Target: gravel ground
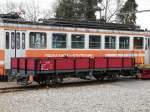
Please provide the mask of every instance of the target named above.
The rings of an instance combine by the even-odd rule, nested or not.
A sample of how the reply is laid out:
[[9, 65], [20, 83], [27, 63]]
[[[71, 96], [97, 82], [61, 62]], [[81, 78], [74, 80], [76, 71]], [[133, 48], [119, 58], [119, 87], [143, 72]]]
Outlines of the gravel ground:
[[111, 82], [99, 84], [86, 85], [82, 86], [76, 86], [72, 87], [68, 86], [56, 88], [52, 88], [39, 90], [34, 90], [21, 92], [2, 94], [0, 94], [0, 112], [150, 112], [150, 80], [143, 81], [139, 80], [133, 80], [129, 79], [131, 80], [127, 80], [115, 82]]
[[16, 82], [0, 82], [0, 88], [15, 87], [18, 86]]

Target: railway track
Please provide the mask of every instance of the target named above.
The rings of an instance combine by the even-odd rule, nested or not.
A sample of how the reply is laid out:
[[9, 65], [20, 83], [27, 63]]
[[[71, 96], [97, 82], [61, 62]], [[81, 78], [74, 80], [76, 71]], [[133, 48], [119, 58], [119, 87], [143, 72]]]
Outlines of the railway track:
[[33, 90], [39, 87], [38, 85], [33, 85], [35, 86], [22, 86], [10, 87], [0, 88], [0, 94], [7, 93], [18, 92], [30, 90]]
[[[107, 80], [103, 81], [91, 80], [86, 81], [88, 80], [84, 81], [82, 81], [68, 82], [60, 83], [62, 84], [47, 85], [42, 86], [38, 85], [22, 86], [10, 87], [0, 88], [0, 94], [9, 93], [17, 92], [30, 91], [34, 90], [47, 89], [57, 88], [61, 88], [66, 87], [64, 88], [68, 87], [72, 87], [87, 86], [91, 85], [104, 84], [109, 83], [113, 83], [116, 81]], [[132, 81], [135, 79], [131, 78], [123, 78], [118, 81], [127, 81], [132, 80]]]
[[100, 83], [100, 82], [93, 80], [95, 81], [86, 81], [78, 82], [80, 81], [74, 82], [69, 82], [60, 84], [48, 85], [41, 85], [43, 86], [37, 85], [23, 86], [10, 87], [0, 88], [0, 94], [9, 93], [18, 92], [29, 91], [43, 89], [58, 88], [67, 87], [82, 86], [87, 86], [85, 85], [89, 86], [88, 85], [96, 84]]

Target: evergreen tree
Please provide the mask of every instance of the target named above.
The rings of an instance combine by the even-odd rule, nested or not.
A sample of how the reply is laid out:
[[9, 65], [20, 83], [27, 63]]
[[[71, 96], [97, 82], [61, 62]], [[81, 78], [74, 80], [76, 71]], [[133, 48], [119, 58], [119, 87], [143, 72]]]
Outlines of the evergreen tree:
[[84, 19], [85, 20], [91, 21], [95, 21], [96, 19], [96, 15], [95, 14], [97, 6], [97, 0], [80, 0], [79, 7], [79, 11], [80, 17]]
[[127, 0], [126, 2], [120, 10], [119, 14], [120, 13], [119, 15], [118, 13], [118, 18], [120, 22], [120, 23], [125, 24], [136, 24], [136, 18], [137, 20], [136, 13], [133, 13], [137, 11], [137, 8], [138, 6], [135, 0]]
[[61, 19], [75, 19], [75, 4], [74, 0], [60, 0], [59, 3], [59, 4], [56, 10], [56, 18]]
[[96, 16], [95, 15], [97, 4], [97, 0], [93, 1], [94, 0], [60, 0], [59, 4], [56, 10], [56, 18], [67, 19], [74, 19], [72, 20], [80, 19], [89, 21], [93, 21], [96, 20]]

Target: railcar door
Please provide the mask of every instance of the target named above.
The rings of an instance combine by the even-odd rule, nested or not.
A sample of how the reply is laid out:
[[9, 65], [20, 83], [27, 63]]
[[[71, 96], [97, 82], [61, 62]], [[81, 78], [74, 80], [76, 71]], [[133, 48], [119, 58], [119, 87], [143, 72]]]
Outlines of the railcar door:
[[150, 64], [150, 38], [146, 38], [145, 43], [145, 64]]
[[24, 57], [25, 55], [25, 42], [26, 32], [24, 31], [6, 30], [5, 31], [5, 69], [8, 69], [9, 71], [10, 67], [10, 62], [12, 57]]

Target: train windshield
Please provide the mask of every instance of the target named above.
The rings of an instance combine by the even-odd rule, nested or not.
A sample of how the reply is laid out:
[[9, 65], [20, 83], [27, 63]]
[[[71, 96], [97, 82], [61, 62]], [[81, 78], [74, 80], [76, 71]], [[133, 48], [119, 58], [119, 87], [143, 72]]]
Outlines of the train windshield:
[[144, 42], [143, 37], [134, 37], [134, 49], [143, 49]]

